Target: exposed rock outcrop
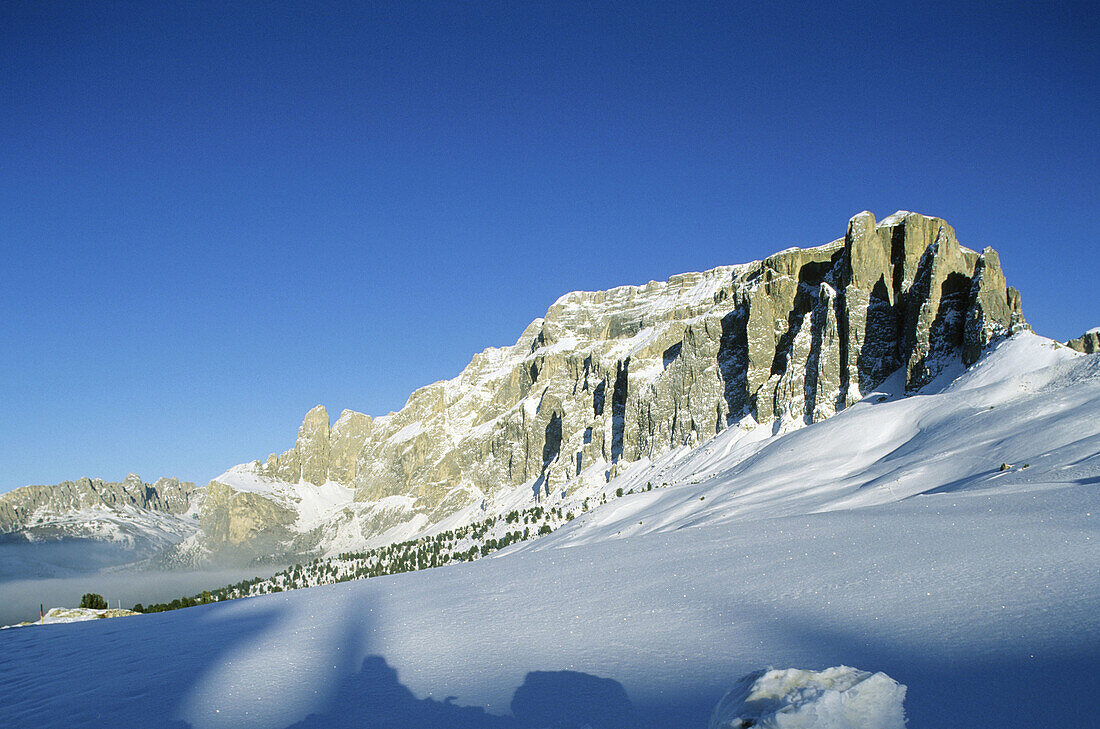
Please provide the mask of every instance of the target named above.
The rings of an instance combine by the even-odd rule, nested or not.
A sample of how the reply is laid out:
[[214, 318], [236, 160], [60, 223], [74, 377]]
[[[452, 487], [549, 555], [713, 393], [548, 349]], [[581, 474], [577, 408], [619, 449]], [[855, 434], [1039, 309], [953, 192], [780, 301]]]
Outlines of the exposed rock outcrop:
[[304, 481], [316, 484], [322, 484], [331, 481], [347, 484], [354, 478], [356, 471], [356, 459], [370, 432], [372, 420], [369, 416], [350, 410], [344, 410], [336, 424], [330, 428], [328, 412], [323, 405], [318, 405], [308, 412], [299, 430], [295, 448], [287, 451], [280, 455], [270, 454], [261, 471], [289, 483]]
[[200, 528], [206, 543], [217, 546], [222, 558], [242, 558], [246, 560], [258, 555], [280, 552], [282, 545], [292, 540], [294, 535], [289, 528], [296, 522], [297, 514], [287, 507], [257, 493], [236, 490], [215, 480], [206, 487], [200, 519]]
[[1079, 337], [1066, 342], [1067, 346], [1077, 351], [1088, 354], [1100, 352], [1100, 327], [1087, 332]]
[[[1018, 293], [1007, 286], [997, 253], [990, 247], [979, 253], [959, 245], [952, 227], [940, 219], [901, 211], [878, 223], [870, 212], [851, 218], [844, 237], [819, 247], [787, 250], [758, 262], [675, 276], [664, 282], [564, 295], [527, 328], [513, 347], [484, 350], [455, 378], [416, 390], [402, 410], [376, 419], [347, 410], [330, 430], [326, 409], [315, 407], [302, 423], [295, 448], [256, 467], [257, 475], [293, 484], [333, 482], [353, 487], [356, 503], [367, 505], [400, 495], [413, 504], [408, 515], [429, 524], [502, 490], [528, 484], [535, 495], [569, 488], [581, 478], [612, 478], [625, 464], [704, 439], [727, 427], [787, 429], [819, 421], [854, 403], [900, 368], [910, 393], [931, 382], [951, 361], [973, 362], [993, 339], [1024, 326]], [[203, 519], [217, 526], [204, 536], [213, 543], [234, 544], [246, 534], [264, 532], [267, 521], [249, 518], [238, 528], [206, 511], [225, 506], [220, 498], [207, 498]], [[276, 513], [272, 528], [281, 529], [289, 516]]]

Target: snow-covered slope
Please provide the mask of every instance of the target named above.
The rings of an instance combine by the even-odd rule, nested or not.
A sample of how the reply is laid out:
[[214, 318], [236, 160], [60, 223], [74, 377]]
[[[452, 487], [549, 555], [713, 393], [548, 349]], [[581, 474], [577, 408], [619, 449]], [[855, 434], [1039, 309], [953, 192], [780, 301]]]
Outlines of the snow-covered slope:
[[769, 666], [814, 669], [845, 665], [887, 674], [905, 686], [909, 728], [1091, 727], [1100, 711], [1100, 534], [1095, 523], [1100, 494], [1100, 357], [1077, 355], [1033, 335], [1021, 334], [1003, 343], [959, 379], [942, 378], [920, 394], [903, 399], [889, 389], [823, 423], [755, 443], [731, 430], [700, 446], [633, 469], [606, 487], [637, 486], [660, 479], [670, 484], [610, 501], [550, 536], [471, 563], [134, 618], [6, 632], [0, 637], [0, 713], [11, 726], [332, 727], [705, 727], [714, 705], [743, 675]]
[[351, 489], [341, 484], [330, 481], [320, 485], [304, 482], [289, 484], [278, 479], [259, 474], [250, 468], [250, 464], [241, 464], [219, 476], [214, 480], [232, 487], [236, 492], [261, 494], [269, 500], [294, 511], [298, 517], [293, 527], [300, 532], [307, 532], [332, 520], [335, 515], [353, 501], [354, 493]]
[[1089, 483], [1100, 474], [1100, 357], [1082, 356], [1064, 346], [1026, 331], [1002, 341], [969, 370], [955, 370], [915, 395], [904, 397], [888, 386], [827, 421], [773, 439], [727, 430], [694, 450], [681, 449], [653, 463], [639, 463], [616, 481], [617, 487], [642, 491], [648, 485], [683, 484], [684, 488], [662, 489], [627, 497], [576, 521], [539, 546], [574, 544], [644, 532], [674, 530], [690, 524], [725, 524], [743, 520], [861, 507], [894, 501], [922, 493], [944, 493], [967, 489], [1009, 490], [1036, 483]]

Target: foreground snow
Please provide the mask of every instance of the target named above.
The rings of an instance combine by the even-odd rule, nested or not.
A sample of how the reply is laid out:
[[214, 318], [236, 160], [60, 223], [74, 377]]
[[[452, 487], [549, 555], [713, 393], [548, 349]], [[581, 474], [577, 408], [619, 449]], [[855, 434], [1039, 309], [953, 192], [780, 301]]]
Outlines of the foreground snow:
[[906, 687], [908, 727], [1089, 727], [1100, 711], [1100, 558], [1095, 515], [1100, 505], [1100, 356], [1074, 356], [1030, 335], [1012, 339], [964, 376], [917, 397], [900, 399], [888, 391], [821, 424], [758, 443], [737, 442], [735, 433], [625, 475], [641, 484], [660, 475], [671, 485], [617, 499], [548, 537], [472, 563], [152, 615], [0, 633], [0, 715], [9, 726], [333, 727], [632, 727], [705, 727], [717, 702], [744, 676], [771, 665], [816, 670], [842, 665], [885, 674]]
[[767, 519], [738, 526], [711, 525], [557, 550], [527, 551], [471, 563], [134, 618], [2, 633], [0, 713], [13, 726], [367, 727], [525, 726], [496, 719], [532, 713], [516, 706], [543, 706], [542, 713], [578, 718], [572, 726], [705, 727], [713, 707], [740, 676], [769, 665], [815, 668], [844, 664], [885, 673], [908, 687], [906, 707], [911, 727], [1010, 727], [1087, 726], [1100, 708], [1095, 690], [1100, 661], [1100, 592], [1094, 515], [1099, 507], [1095, 486], [1066, 485], [998, 493], [935, 494], [866, 509]]

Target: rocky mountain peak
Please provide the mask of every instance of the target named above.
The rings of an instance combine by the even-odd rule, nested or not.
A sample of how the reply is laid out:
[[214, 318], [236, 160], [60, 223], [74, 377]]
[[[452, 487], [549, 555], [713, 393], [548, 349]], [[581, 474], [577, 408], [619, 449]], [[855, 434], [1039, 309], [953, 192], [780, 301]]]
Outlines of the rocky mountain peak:
[[366, 439], [373, 421], [365, 414], [345, 409], [332, 427], [327, 410], [323, 405], [317, 405], [307, 413], [299, 429], [295, 447], [279, 455], [271, 454], [261, 468], [261, 474], [290, 483], [306, 482], [318, 485], [331, 481], [347, 484], [354, 478], [356, 471], [356, 458]]
[[841, 268], [849, 337], [849, 382], [858, 382], [861, 390], [876, 384], [897, 367], [905, 364], [907, 389], [915, 390], [932, 380], [941, 368], [941, 362], [959, 349], [966, 363], [972, 363], [994, 336], [1024, 325], [1018, 292], [1007, 287], [996, 251], [988, 247], [980, 254], [959, 245], [953, 228], [941, 219], [900, 211], [876, 224], [871, 213], [864, 211], [851, 219], [845, 239], [847, 278]]
[[849, 219], [843, 237], [817, 247], [788, 249], [760, 261], [674, 276], [666, 281], [563, 295], [526, 328], [515, 345], [481, 351], [456, 378], [417, 389], [401, 410], [375, 419], [346, 409], [333, 427], [321, 405], [306, 414], [294, 448], [257, 467], [259, 476], [291, 484], [338, 484], [350, 487], [364, 514], [391, 497], [405, 499], [402, 513], [371, 517], [360, 525], [365, 540], [402, 521], [431, 524], [469, 505], [521, 486], [535, 495], [572, 489], [590, 479], [609, 480], [629, 463], [703, 440], [729, 427], [783, 430], [817, 422], [854, 403], [900, 369], [909, 393], [929, 383], [952, 361], [973, 362], [993, 339], [1025, 326], [1018, 292], [1007, 286], [997, 252], [987, 247], [980, 253], [960, 245], [953, 228], [942, 219], [902, 210], [880, 221], [866, 210]]

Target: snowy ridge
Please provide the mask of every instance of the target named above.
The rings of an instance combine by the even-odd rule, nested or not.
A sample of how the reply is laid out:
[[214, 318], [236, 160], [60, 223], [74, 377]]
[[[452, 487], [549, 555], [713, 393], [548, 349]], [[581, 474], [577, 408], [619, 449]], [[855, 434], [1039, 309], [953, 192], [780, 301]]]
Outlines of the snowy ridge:
[[[614, 305], [634, 301], [656, 313], [660, 311], [670, 311], [678, 305], [703, 303], [715, 295], [725, 280], [731, 279], [738, 271], [747, 269], [751, 264], [721, 266], [698, 273], [675, 274], [666, 281], [652, 281], [642, 285], [625, 285], [602, 291], [575, 291], [567, 293], [558, 298], [551, 307], [550, 312], [582, 309], [596, 300], [602, 305], [610, 302]], [[546, 319], [537, 319], [532, 325], [542, 324]], [[653, 303], [661, 301], [660, 308], [653, 308]], [[525, 342], [522, 337], [519, 343]]]
[[143, 509], [130, 505], [122, 505], [114, 508], [94, 507], [74, 511], [62, 510], [45, 507], [36, 510], [20, 532], [30, 542], [61, 538], [84, 538], [115, 542], [133, 549], [142, 544], [156, 548], [164, 548], [195, 532], [198, 525], [195, 516], [186, 514], [180, 515]]

